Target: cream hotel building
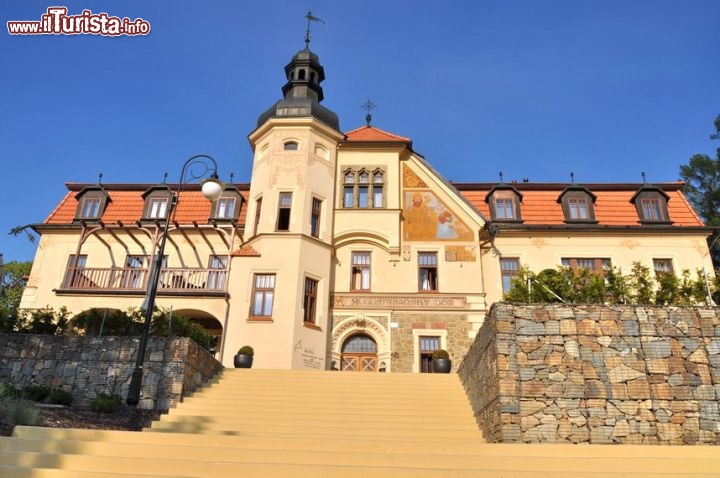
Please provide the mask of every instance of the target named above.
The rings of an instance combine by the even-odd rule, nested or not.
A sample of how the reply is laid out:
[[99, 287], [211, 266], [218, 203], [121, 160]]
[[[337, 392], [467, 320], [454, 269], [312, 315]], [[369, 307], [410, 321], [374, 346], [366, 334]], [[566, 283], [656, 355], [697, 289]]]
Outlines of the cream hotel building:
[[[248, 135], [254, 158], [250, 184], [227, 184], [221, 198], [211, 202], [203, 197], [197, 184], [184, 185], [171, 221], [156, 305], [196, 320], [217, 337], [217, 358], [228, 367], [239, 347], [248, 343], [255, 348], [255, 368], [296, 369], [329, 369], [376, 372], [428, 372], [430, 352], [438, 348], [448, 349], [456, 369], [493, 302], [500, 301], [521, 264], [537, 271], [562, 265], [599, 270], [610, 265], [628, 272], [634, 260], [662, 272], [712, 268], [706, 241], [708, 231], [683, 195], [683, 184], [469, 183], [450, 183], [414, 150], [411, 139], [368, 125], [341, 132], [337, 115], [322, 105], [325, 74], [317, 55], [307, 48], [294, 55], [285, 70], [283, 97], [258, 117], [257, 128]], [[43, 223], [33, 225], [41, 238], [21, 306], [27, 309], [65, 306], [73, 314], [92, 308], [128, 309], [142, 304], [152, 258], [160, 239], [174, 184], [67, 184], [68, 192]]]

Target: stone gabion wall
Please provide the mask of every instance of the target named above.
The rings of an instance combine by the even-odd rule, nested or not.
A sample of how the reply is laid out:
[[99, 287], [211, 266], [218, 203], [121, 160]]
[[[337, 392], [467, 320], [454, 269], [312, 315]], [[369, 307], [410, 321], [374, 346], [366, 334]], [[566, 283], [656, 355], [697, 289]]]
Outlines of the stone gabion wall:
[[479, 422], [489, 441], [504, 442], [611, 443], [638, 444], [720, 444], [720, 312], [714, 308], [602, 306], [515, 305], [502, 303], [494, 306], [459, 370]]
[[[73, 395], [75, 405], [85, 406], [100, 393], [117, 394], [126, 398], [139, 342], [139, 338], [123, 337], [55, 336], [49, 335], [9, 334], [0, 336], [0, 382], [8, 382], [20, 387], [39, 385], [70, 391]], [[181, 397], [193, 391], [222, 368], [221, 364], [193, 341], [187, 338], [151, 338], [148, 342], [139, 408], [166, 410], [178, 403]]]

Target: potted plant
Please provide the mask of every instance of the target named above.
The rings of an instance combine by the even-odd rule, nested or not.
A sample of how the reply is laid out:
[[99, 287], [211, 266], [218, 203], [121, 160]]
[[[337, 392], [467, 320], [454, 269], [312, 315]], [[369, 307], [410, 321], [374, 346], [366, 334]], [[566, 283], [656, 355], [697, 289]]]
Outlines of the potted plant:
[[447, 351], [443, 349], [436, 349], [432, 354], [432, 365], [434, 373], [449, 373], [451, 369], [451, 361], [449, 355]]
[[251, 368], [253, 362], [254, 350], [250, 345], [244, 345], [239, 349], [237, 354], [234, 357], [234, 364], [235, 368]]

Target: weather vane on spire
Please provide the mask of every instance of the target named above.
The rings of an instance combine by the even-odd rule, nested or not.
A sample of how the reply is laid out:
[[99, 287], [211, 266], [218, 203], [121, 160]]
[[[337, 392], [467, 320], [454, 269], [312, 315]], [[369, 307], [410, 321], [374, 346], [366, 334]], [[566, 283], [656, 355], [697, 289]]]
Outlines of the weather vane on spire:
[[305, 40], [306, 48], [309, 48], [310, 38], [311, 38], [310, 31], [310, 22], [312, 21], [324, 24], [326, 22], [319, 18], [312, 15], [310, 10], [306, 13], [305, 18], [307, 18], [307, 27], [306, 31]]
[[366, 120], [366, 124], [369, 128], [372, 117], [371, 112], [371, 111], [377, 107], [369, 98], [366, 102], [361, 105], [361, 108], [365, 110], [366, 111], [366, 115], [365, 120]]

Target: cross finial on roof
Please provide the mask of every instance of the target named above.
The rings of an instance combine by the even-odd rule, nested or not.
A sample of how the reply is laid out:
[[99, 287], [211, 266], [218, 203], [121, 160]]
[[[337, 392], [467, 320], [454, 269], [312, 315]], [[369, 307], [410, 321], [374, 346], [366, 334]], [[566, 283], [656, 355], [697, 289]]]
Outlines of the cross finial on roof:
[[306, 31], [305, 40], [306, 48], [309, 48], [310, 38], [311, 40], [310, 29], [310, 22], [312, 21], [324, 24], [326, 23], [321, 19], [312, 15], [310, 10], [306, 13], [305, 18], [307, 18], [307, 27]]
[[373, 103], [369, 98], [366, 102], [361, 105], [361, 108], [365, 110], [366, 112], [365, 121], [366, 119], [366, 124], [369, 128], [372, 117], [372, 116], [370, 112], [377, 107], [377, 105]]
[[500, 182], [502, 183], [503, 181], [503, 173], [501, 170], [499, 173]]

